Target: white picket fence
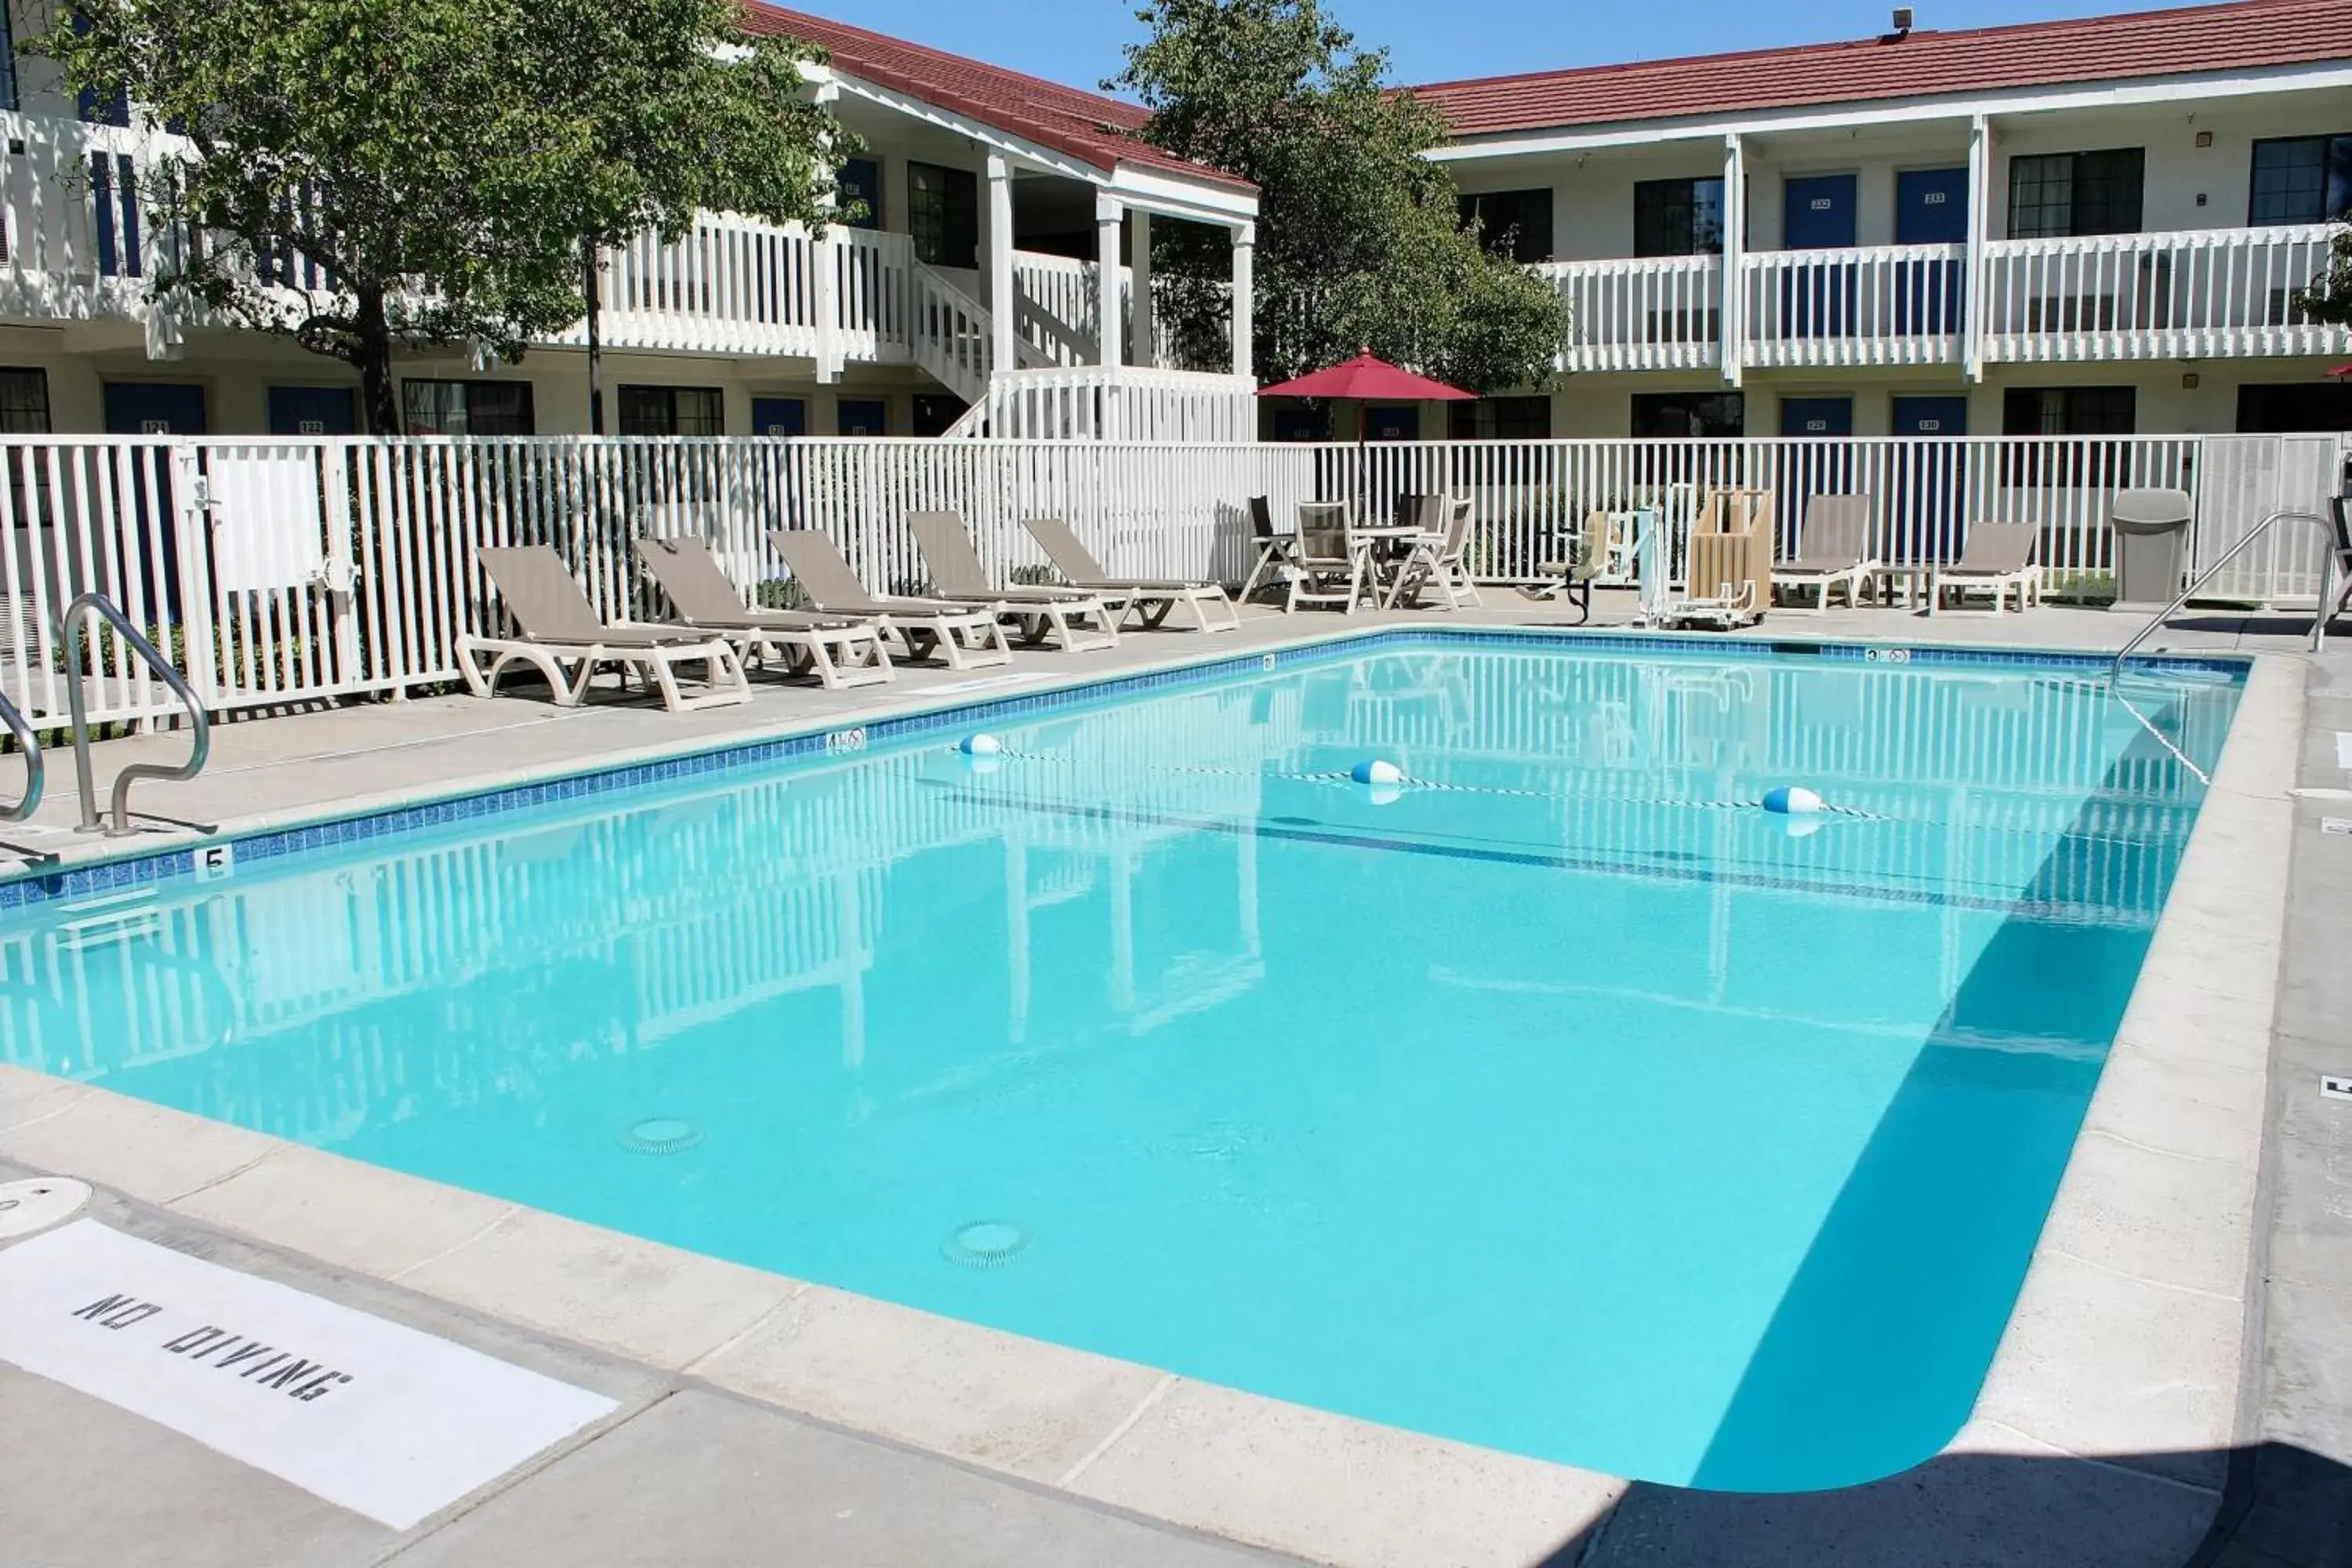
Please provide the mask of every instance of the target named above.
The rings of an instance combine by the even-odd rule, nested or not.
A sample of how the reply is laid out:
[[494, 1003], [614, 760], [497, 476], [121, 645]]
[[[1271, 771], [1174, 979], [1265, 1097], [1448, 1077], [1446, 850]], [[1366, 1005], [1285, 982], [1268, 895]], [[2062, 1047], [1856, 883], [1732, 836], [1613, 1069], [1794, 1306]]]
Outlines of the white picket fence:
[[[1318, 491], [1385, 518], [1399, 496], [1440, 491], [1474, 500], [1473, 573], [1492, 581], [1525, 580], [1568, 553], [1568, 542], [1591, 511], [1656, 508], [1670, 528], [1670, 558], [1679, 572], [1683, 542], [1707, 492], [1725, 488], [1760, 489], [1773, 498], [1779, 556], [1796, 556], [1805, 500], [1818, 493], [1863, 493], [1874, 499], [1874, 552], [1892, 563], [1956, 560], [1971, 521], [2030, 521], [2042, 529], [2039, 561], [2054, 582], [2093, 578], [2114, 568], [2107, 505], [2116, 489], [2162, 486], [2189, 489], [2199, 505], [2191, 564], [2214, 558], [2277, 506], [2316, 507], [2333, 489], [2335, 437], [2110, 437], [1776, 438], [1382, 443], [1317, 447]], [[2317, 586], [2318, 544], [2305, 532], [2258, 548], [2247, 568], [2231, 570], [2226, 596], [2272, 603], [2308, 602]]]
[[[457, 679], [457, 638], [498, 614], [473, 553], [478, 545], [545, 542], [569, 562], [600, 613], [618, 619], [650, 614], [631, 560], [635, 536], [705, 537], [749, 597], [773, 596], [785, 574], [764, 537], [772, 527], [818, 528], [836, 539], [873, 589], [918, 592], [926, 577], [902, 521], [913, 510], [961, 511], [1001, 580], [1044, 564], [1021, 520], [1066, 518], [1116, 572], [1239, 581], [1253, 561], [1248, 501], [1261, 494], [1282, 521], [1304, 500], [1349, 500], [1363, 516], [1388, 516], [1401, 495], [1441, 490], [1474, 500], [1473, 572], [1492, 581], [1527, 580], [1593, 510], [1657, 507], [1672, 525], [1673, 560], [1706, 493], [1721, 486], [1761, 489], [1775, 499], [1780, 554], [1794, 554], [1806, 497], [1855, 491], [1874, 497], [1878, 555], [1892, 562], [1954, 559], [1973, 519], [2033, 521], [2042, 527], [2042, 562], [2061, 584], [2111, 569], [2107, 498], [2121, 486], [2178, 485], [2198, 499], [2193, 558], [2212, 559], [2273, 507], [2321, 505], [2345, 460], [2336, 437], [2275, 437], [1417, 443], [1349, 447], [1098, 440], [141, 438], [59, 437], [0, 440], [0, 498], [10, 542], [0, 556], [0, 689], [38, 720], [64, 715], [70, 661], [80, 662], [96, 720], [141, 720], [173, 712], [169, 693], [105, 633], [68, 653], [54, 628], [64, 605], [82, 591], [103, 591], [170, 652], [206, 704], [218, 710], [370, 694], [403, 694]], [[2317, 586], [2316, 541], [2282, 535], [2234, 570], [2215, 594], [2269, 602], [2308, 600]]]
[[[1285, 512], [1308, 496], [1314, 459], [1305, 449], [1267, 446], [880, 439], [295, 439], [53, 437], [0, 441], [0, 507], [10, 521], [8, 550], [0, 552], [0, 686], [26, 712], [46, 721], [66, 712], [68, 656], [53, 628], [64, 605], [84, 590], [105, 592], [174, 658], [201, 698], [215, 710], [415, 689], [457, 679], [457, 637], [496, 613], [473, 552], [478, 545], [544, 542], [557, 548], [608, 618], [645, 615], [629, 542], [639, 535], [704, 537], [748, 595], [785, 577], [764, 536], [776, 527], [820, 528], [836, 539], [876, 590], [916, 590], [925, 575], [901, 521], [912, 510], [961, 510], [1000, 576], [1044, 563], [1021, 520], [1066, 518], [1112, 569], [1144, 575], [1239, 579], [1249, 568], [1247, 500], [1265, 493]], [[142, 720], [174, 710], [171, 697], [107, 633], [79, 648], [94, 720]]]

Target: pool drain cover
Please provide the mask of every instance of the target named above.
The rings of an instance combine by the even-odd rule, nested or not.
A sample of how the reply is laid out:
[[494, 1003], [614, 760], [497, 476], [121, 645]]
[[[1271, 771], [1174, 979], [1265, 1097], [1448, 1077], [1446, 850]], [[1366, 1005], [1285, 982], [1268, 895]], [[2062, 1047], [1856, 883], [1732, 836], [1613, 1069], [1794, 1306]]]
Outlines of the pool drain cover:
[[950, 1261], [966, 1268], [982, 1269], [999, 1268], [1013, 1262], [1031, 1247], [1034, 1237], [1024, 1227], [1005, 1222], [982, 1221], [958, 1228], [942, 1245], [942, 1253]]
[[637, 1152], [650, 1154], [670, 1154], [690, 1148], [701, 1142], [701, 1131], [689, 1122], [675, 1118], [654, 1118], [637, 1122], [622, 1134], [619, 1141], [624, 1147]]
[[42, 1177], [0, 1183], [0, 1239], [26, 1236], [63, 1222], [77, 1213], [89, 1201], [93, 1191], [87, 1183], [65, 1178]]

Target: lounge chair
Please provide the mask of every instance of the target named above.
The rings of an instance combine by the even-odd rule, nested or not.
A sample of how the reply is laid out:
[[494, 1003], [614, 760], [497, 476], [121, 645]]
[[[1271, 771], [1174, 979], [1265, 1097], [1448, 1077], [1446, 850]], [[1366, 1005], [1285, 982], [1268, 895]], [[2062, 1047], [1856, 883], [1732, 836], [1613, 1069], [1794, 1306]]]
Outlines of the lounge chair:
[[1817, 494], [1809, 498], [1800, 533], [1798, 558], [1773, 566], [1770, 582], [1776, 597], [1784, 597], [1788, 588], [1810, 587], [1813, 594], [1812, 613], [1825, 616], [1832, 589], [1843, 584], [1849, 608], [1858, 606], [1860, 594], [1879, 569], [1868, 548], [1873, 498], [1858, 494]]
[[1953, 612], [2001, 616], [2008, 595], [2014, 590], [2020, 613], [2040, 604], [2041, 571], [2031, 562], [2040, 531], [2034, 524], [1976, 522], [1969, 526], [1958, 562], [1937, 568], [1931, 580], [1927, 613], [1932, 616], [1944, 613], [1946, 595], [1990, 590], [1990, 610]]
[[1126, 578], [1108, 574], [1065, 522], [1055, 519], [1027, 519], [1024, 525], [1070, 586], [1098, 595], [1122, 625], [1129, 613], [1139, 616], [1145, 629], [1158, 629], [1180, 602], [1191, 610], [1197, 630], [1206, 633], [1238, 629], [1240, 616], [1222, 584], [1195, 580]]
[[[477, 697], [493, 697], [506, 667], [519, 661], [541, 671], [559, 706], [578, 706], [597, 670], [610, 666], [620, 672], [625, 687], [629, 671], [638, 672], [658, 689], [670, 711], [683, 711], [744, 702], [751, 696], [740, 655], [728, 639], [702, 630], [604, 624], [555, 552], [544, 544], [518, 547], [478, 547], [474, 553], [515, 627], [513, 636], [496, 637], [467, 632], [457, 638], [458, 659], [467, 686]], [[692, 697], [680, 692], [674, 668], [680, 663], [702, 665], [705, 690]]]
[[778, 654], [793, 674], [814, 674], [827, 689], [859, 687], [890, 681], [895, 674], [882, 641], [880, 623], [872, 619], [746, 608], [733, 584], [700, 538], [639, 538], [634, 542], [640, 565], [668, 601], [676, 619], [684, 626], [725, 636], [741, 653]]
[[912, 658], [939, 657], [951, 668], [961, 669], [1009, 663], [1010, 648], [998, 620], [1003, 606], [994, 603], [978, 607], [937, 599], [874, 596], [866, 589], [830, 537], [810, 530], [770, 530], [768, 537], [814, 609], [824, 614], [870, 617], [900, 638]]
[[1416, 604], [1422, 588], [1433, 587], [1444, 595], [1448, 610], [1460, 608], [1464, 603], [1483, 609], [1483, 602], [1465, 565], [1472, 507], [1469, 498], [1450, 500], [1443, 495], [1425, 498], [1420, 511], [1424, 525], [1434, 516], [1441, 525], [1434, 531], [1422, 532], [1411, 541], [1387, 599], [1387, 607], [1394, 608], [1401, 603]]
[[1263, 584], [1282, 587], [1285, 570], [1297, 564], [1295, 536], [1276, 533], [1268, 496], [1251, 497], [1249, 510], [1256, 556], [1236, 598], [1244, 602]]
[[1334, 502], [1308, 502], [1298, 504], [1297, 542], [1284, 611], [1292, 614], [1302, 605], [1336, 604], [1349, 615], [1364, 593], [1372, 571], [1369, 543], [1347, 525], [1345, 504]]
[[1051, 632], [1066, 652], [1117, 645], [1119, 636], [1103, 599], [1082, 590], [1040, 586], [993, 587], [960, 514], [950, 510], [908, 513], [908, 524], [939, 598], [964, 605], [1002, 605], [1021, 627], [1022, 640], [1034, 647]]
[[1537, 570], [1551, 581], [1521, 587], [1526, 597], [1546, 601], [1563, 598], [1580, 609], [1579, 626], [1590, 620], [1593, 583], [1607, 571], [1614, 528], [1610, 514], [1603, 510], [1589, 512], [1570, 559], [1539, 562]]

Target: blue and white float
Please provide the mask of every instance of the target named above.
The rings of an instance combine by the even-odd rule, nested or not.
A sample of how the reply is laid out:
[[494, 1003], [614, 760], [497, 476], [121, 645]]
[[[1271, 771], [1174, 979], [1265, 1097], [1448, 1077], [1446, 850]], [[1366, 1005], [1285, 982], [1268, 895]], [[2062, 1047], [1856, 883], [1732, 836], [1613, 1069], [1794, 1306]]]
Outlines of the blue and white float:
[[965, 755], [975, 757], [992, 757], [1000, 754], [1003, 749], [998, 737], [983, 732], [975, 732], [962, 738], [958, 743], [957, 749]]
[[1384, 807], [1401, 797], [1404, 775], [1398, 764], [1385, 759], [1374, 758], [1358, 763], [1350, 771], [1349, 776], [1355, 783], [1366, 786], [1367, 797], [1371, 805]]
[[1802, 786], [1780, 785], [1768, 790], [1762, 799], [1763, 809], [1769, 813], [1794, 816], [1816, 815], [1822, 811], [1823, 804], [1818, 794]]

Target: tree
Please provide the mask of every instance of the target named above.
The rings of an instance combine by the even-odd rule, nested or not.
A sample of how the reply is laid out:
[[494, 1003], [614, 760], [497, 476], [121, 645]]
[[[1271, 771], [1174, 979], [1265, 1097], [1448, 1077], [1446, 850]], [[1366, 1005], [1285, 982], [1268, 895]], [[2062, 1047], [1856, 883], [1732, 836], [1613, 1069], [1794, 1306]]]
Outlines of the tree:
[[575, 104], [586, 122], [593, 172], [578, 192], [577, 245], [589, 337], [591, 429], [603, 432], [600, 347], [602, 253], [649, 230], [672, 242], [689, 230], [698, 209], [730, 210], [779, 223], [823, 224], [839, 163], [864, 144], [802, 92], [801, 65], [823, 59], [821, 51], [793, 39], [743, 35], [734, 0], [541, 0], [537, 9], [557, 46], [549, 52], [543, 90], [555, 101]]
[[[1162, 149], [1252, 179], [1262, 192], [1255, 260], [1255, 367], [1266, 381], [1280, 380], [1351, 355], [1363, 348], [1479, 392], [1544, 384], [1567, 326], [1557, 295], [1530, 270], [1487, 253], [1460, 217], [1451, 175], [1423, 154], [1447, 136], [1441, 112], [1387, 83], [1388, 58], [1323, 18], [1315, 0], [1155, 0], [1138, 15], [1151, 37], [1126, 50], [1126, 68], [1105, 88], [1132, 91], [1152, 116], [1141, 133]], [[1228, 258], [1214, 237], [1189, 226], [1169, 227], [1155, 251], [1155, 278], [1181, 353], [1196, 363], [1218, 363], [1226, 351]]]
[[[770, 157], [781, 172], [743, 204], [800, 216], [822, 189], [819, 131], [799, 96], [798, 63], [814, 51], [784, 39], [739, 37], [728, 0], [84, 0], [37, 47], [59, 60], [70, 87], [127, 99], [186, 142], [142, 174], [145, 199], [177, 243], [163, 245], [150, 283], [159, 303], [192, 302], [223, 321], [280, 334], [358, 369], [369, 429], [397, 430], [392, 364], [402, 349], [469, 345], [508, 360], [583, 316], [583, 237], [611, 238], [623, 223], [644, 216], [675, 235], [693, 208]], [[773, 199], [784, 177], [807, 181], [802, 202]], [[658, 68], [679, 68], [685, 89], [650, 84]], [[642, 153], [643, 175], [618, 166]]]
[[2352, 328], [2352, 222], [2339, 227], [2333, 236], [2327, 268], [2295, 296], [2298, 309], [2312, 321]]

